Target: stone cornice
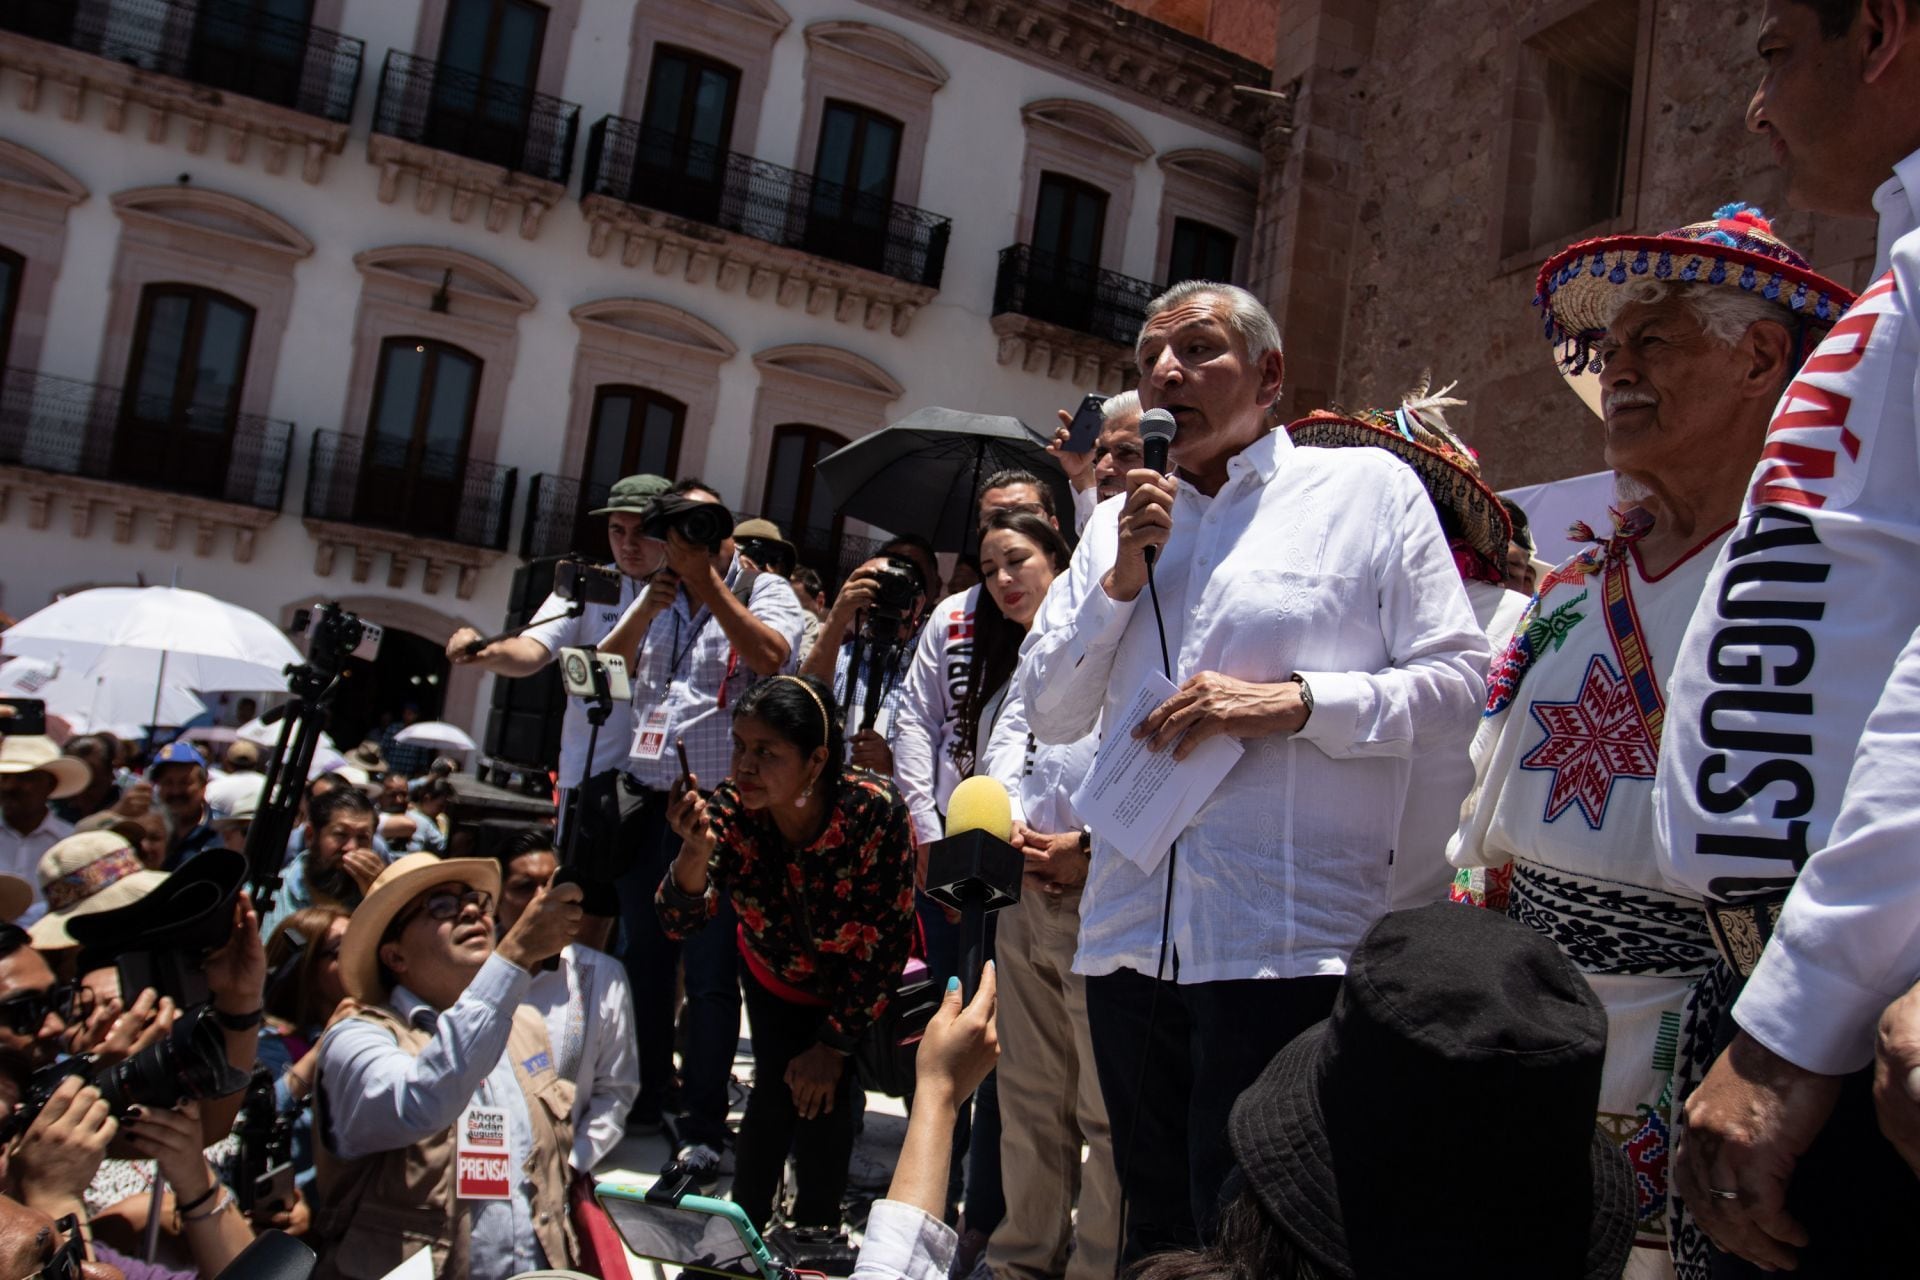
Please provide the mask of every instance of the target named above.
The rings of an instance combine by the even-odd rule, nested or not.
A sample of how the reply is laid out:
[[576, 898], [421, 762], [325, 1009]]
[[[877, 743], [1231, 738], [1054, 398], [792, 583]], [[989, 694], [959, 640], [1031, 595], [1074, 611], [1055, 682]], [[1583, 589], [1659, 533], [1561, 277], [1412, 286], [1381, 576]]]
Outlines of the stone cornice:
[[455, 593], [462, 601], [473, 597], [481, 571], [501, 558], [504, 552], [307, 517], [302, 520], [316, 544], [314, 574], [324, 579], [332, 574], [341, 551], [349, 557], [351, 581], [362, 584], [370, 580], [376, 556], [387, 556], [386, 585], [393, 590], [404, 590], [414, 561], [422, 565], [421, 589], [428, 595], [437, 595], [445, 584], [448, 570], [455, 572]]
[[255, 507], [143, 488], [136, 485], [56, 474], [11, 466], [0, 466], [0, 523], [4, 523], [17, 502], [25, 515], [28, 527], [38, 530], [52, 526], [57, 503], [65, 505], [71, 536], [82, 541], [108, 525], [95, 517], [106, 517], [114, 543], [129, 544], [134, 540], [136, 523], [144, 516], [151, 526], [141, 537], [158, 550], [173, 550], [181, 531], [192, 532], [194, 555], [212, 558], [222, 535], [232, 532], [232, 557], [238, 564], [251, 561], [258, 532], [280, 513]]
[[691, 284], [711, 283], [723, 292], [742, 289], [751, 297], [771, 296], [781, 307], [803, 306], [809, 315], [832, 314], [840, 323], [859, 323], [871, 331], [884, 327], [897, 336], [905, 336], [917, 311], [936, 295], [935, 289], [642, 207], [597, 194], [581, 202], [590, 228], [589, 253], [601, 258], [620, 236], [622, 263], [631, 268], [647, 266], [662, 276], [679, 273]]
[[499, 233], [516, 212], [519, 235], [530, 240], [537, 236], [543, 216], [567, 195], [567, 186], [377, 132], [368, 138], [368, 160], [380, 168], [378, 199], [391, 205], [399, 198], [401, 178], [409, 176], [415, 180], [413, 204], [420, 213], [432, 214], [443, 189], [451, 193], [450, 210], [453, 221], [464, 224], [479, 207], [488, 230]]
[[1132, 385], [1136, 374], [1131, 347], [1015, 313], [1008, 312], [992, 316], [991, 326], [997, 337], [997, 358], [999, 365], [1020, 365], [1025, 372], [1036, 372], [1080, 386], [1116, 394]]
[[1235, 84], [1267, 88], [1272, 73], [1261, 65], [1105, 0], [879, 0], [865, 0], [873, 7], [953, 31], [1005, 54], [1111, 92], [1157, 111], [1175, 111], [1190, 117], [1216, 133], [1255, 147], [1271, 113], [1267, 99], [1233, 92]]
[[187, 150], [195, 155], [206, 152], [214, 125], [225, 130], [225, 155], [231, 163], [246, 163], [251, 153], [260, 155], [268, 173], [282, 173], [293, 156], [305, 181], [319, 183], [327, 157], [343, 151], [349, 126], [256, 99], [223, 92], [160, 73], [12, 33], [0, 32], [0, 65], [15, 77], [18, 107], [23, 111], [36, 112], [50, 89], [63, 119], [80, 120], [90, 94], [104, 102], [103, 124], [112, 133], [124, 132], [130, 103], [147, 109], [146, 136], [150, 143], [164, 144], [174, 119], [184, 122]]

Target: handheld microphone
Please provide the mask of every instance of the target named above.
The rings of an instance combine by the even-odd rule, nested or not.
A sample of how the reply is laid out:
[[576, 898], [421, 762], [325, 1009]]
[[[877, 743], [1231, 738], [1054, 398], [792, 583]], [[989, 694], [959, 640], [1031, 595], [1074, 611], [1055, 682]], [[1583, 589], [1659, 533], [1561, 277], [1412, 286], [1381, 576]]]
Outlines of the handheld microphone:
[[927, 896], [962, 913], [964, 954], [961, 975], [964, 998], [970, 1001], [978, 986], [984, 960], [986, 914], [1018, 903], [1026, 864], [1022, 853], [1009, 843], [1012, 828], [1011, 801], [1004, 784], [989, 776], [977, 775], [961, 781], [949, 799], [946, 837], [928, 847]]
[[[1168, 471], [1170, 446], [1178, 427], [1171, 412], [1163, 408], [1147, 410], [1142, 416], [1139, 425], [1145, 466], [1164, 476]], [[1157, 557], [1158, 548], [1148, 547], [1145, 553], [1146, 564], [1151, 567]]]

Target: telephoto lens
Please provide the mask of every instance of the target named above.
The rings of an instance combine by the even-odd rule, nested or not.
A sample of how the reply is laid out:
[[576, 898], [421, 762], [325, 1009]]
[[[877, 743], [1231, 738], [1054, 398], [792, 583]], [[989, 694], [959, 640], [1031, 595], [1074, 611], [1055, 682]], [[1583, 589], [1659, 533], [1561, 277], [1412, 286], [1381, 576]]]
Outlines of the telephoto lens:
[[233, 1067], [227, 1058], [223, 1032], [212, 1015], [211, 1005], [200, 1005], [180, 1015], [169, 1034], [142, 1051], [117, 1064], [95, 1070], [92, 1081], [118, 1117], [134, 1105], [170, 1111], [187, 1101], [230, 1095], [246, 1088], [251, 1077]]

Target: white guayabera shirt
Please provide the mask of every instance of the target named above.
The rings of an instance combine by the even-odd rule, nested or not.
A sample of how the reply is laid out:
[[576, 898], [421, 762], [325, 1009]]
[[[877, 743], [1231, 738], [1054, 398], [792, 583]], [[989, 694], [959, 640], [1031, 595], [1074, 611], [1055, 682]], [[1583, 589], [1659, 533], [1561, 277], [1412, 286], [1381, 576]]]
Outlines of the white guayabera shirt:
[[1656, 827], [1667, 877], [1686, 895], [1724, 899], [1793, 886], [1773, 937], [1734, 1009], [1738, 1024], [1773, 1051], [1811, 1072], [1842, 1075], [1870, 1063], [1878, 1014], [1920, 977], [1920, 878], [1913, 873], [1920, 826], [1913, 779], [1920, 770], [1920, 593], [1912, 576], [1920, 541], [1920, 334], [1912, 302], [1920, 288], [1920, 151], [1904, 159], [1874, 197], [1881, 221], [1876, 278], [1803, 366], [1777, 408], [1740, 520], [1710, 574], [1674, 668], [1656, 787]]
[[[1389, 904], [1391, 866], [1412, 754], [1435, 743], [1457, 743], [1470, 735], [1485, 692], [1489, 644], [1472, 610], [1426, 491], [1412, 471], [1382, 450], [1297, 448], [1283, 432], [1269, 432], [1229, 461], [1227, 484], [1211, 499], [1184, 483], [1176, 494], [1172, 534], [1155, 567], [1174, 684], [1207, 670], [1254, 682], [1281, 682], [1298, 672], [1313, 689], [1316, 708], [1301, 734], [1249, 739], [1242, 757], [1178, 839], [1171, 928], [1181, 982], [1343, 973], [1348, 953]], [[1100, 581], [1117, 557], [1119, 501], [1098, 508], [1066, 574], [1054, 582], [1025, 645], [1018, 677], [1029, 724], [1042, 742], [1070, 742], [1103, 725], [1106, 734], [1130, 732], [1120, 717], [1148, 673], [1161, 671], [1161, 653], [1148, 592], [1125, 604], [1107, 597]], [[1147, 873], [1097, 839], [1085, 894], [1076, 971], [1094, 976], [1125, 968], [1152, 975], [1158, 959], [1166, 864]]]

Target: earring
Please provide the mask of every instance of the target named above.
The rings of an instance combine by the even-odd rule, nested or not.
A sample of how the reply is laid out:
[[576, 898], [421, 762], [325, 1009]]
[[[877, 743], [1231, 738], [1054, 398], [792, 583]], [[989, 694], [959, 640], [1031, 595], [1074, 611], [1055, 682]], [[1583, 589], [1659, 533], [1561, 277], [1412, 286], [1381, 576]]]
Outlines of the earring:
[[796, 800], [795, 805], [796, 808], [803, 808], [810, 799], [812, 792], [812, 783], [810, 782]]

